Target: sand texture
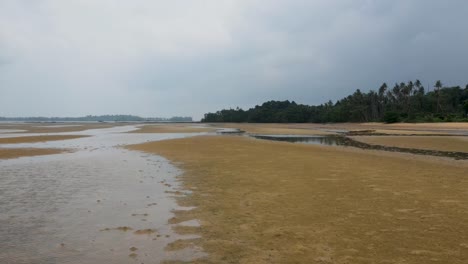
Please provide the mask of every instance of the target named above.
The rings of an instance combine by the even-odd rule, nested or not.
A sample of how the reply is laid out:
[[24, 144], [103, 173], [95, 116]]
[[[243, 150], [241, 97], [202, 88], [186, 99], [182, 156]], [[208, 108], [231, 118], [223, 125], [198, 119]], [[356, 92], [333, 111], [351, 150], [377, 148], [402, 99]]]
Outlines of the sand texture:
[[203, 263], [465, 263], [468, 258], [468, 212], [468, 166], [466, 162], [458, 162], [451, 165], [437, 162], [435, 158], [426, 160], [409, 159], [404, 155], [379, 155], [379, 152], [352, 151], [337, 147], [327, 147], [265, 141], [233, 136], [205, 136], [192, 138], [147, 143], [130, 148], [162, 155], [175, 162], [185, 170], [182, 180], [186, 189], [194, 191], [191, 195], [178, 201], [184, 205], [198, 206], [193, 211], [178, 211], [172, 223], [198, 218], [203, 226], [195, 228], [180, 228], [178, 232], [202, 234], [202, 238], [185, 244], [201, 245], [209, 254], [209, 258], [199, 261]]
[[241, 129], [249, 133], [260, 134], [287, 134], [310, 135], [316, 135], [333, 134], [333, 133], [341, 130], [352, 131], [368, 131], [372, 130], [376, 133], [387, 134], [392, 135], [396, 134], [401, 135], [422, 135], [433, 134], [448, 135], [464, 133], [468, 136], [468, 123], [419, 123], [415, 124], [411, 123], [386, 124], [382, 123], [348, 123], [326, 124], [313, 124], [309, 123], [293, 124], [264, 124], [242, 123], [212, 123], [211, 125], [215, 127], [228, 127]]
[[167, 124], [156, 124], [152, 125], [145, 125], [141, 126], [138, 130], [135, 130], [128, 133], [193, 133], [208, 132], [212, 132], [216, 130], [216, 129], [208, 127], [197, 126], [189, 125]]
[[464, 152], [468, 153], [468, 137], [439, 136], [357, 136], [352, 138], [358, 141], [370, 144], [378, 145], [391, 146], [405, 148], [421, 149], [438, 150], [447, 151]]
[[85, 137], [87, 137], [88, 136], [76, 135], [42, 135], [40, 136], [22, 136], [16, 137], [0, 138], [0, 144], [6, 144], [27, 143], [35, 143], [40, 142], [55, 141], [73, 139]]
[[8, 130], [18, 130], [17, 134], [18, 133], [53, 133], [72, 132], [85, 131], [83, 130], [93, 129], [108, 128], [118, 126], [123, 124], [111, 123], [60, 123], [52, 124], [30, 123], [4, 123], [0, 125], [0, 130], [5, 130], [4, 133], [8, 133]]
[[29, 156], [35, 156], [44, 155], [57, 154], [65, 152], [69, 150], [59, 149], [35, 148], [0, 148], [0, 160], [3, 159], [10, 159]]

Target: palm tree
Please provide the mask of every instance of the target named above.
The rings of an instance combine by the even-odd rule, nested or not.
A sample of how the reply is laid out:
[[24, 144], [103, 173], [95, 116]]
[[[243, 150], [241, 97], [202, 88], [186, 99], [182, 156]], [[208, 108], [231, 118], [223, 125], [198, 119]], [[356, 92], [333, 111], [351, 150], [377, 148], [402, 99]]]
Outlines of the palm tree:
[[379, 103], [378, 112], [378, 117], [380, 120], [383, 116], [384, 111], [385, 107], [384, 102], [385, 104], [385, 93], [387, 89], [387, 85], [388, 84], [384, 83], [380, 86], [378, 93], [378, 105]]
[[437, 99], [436, 112], [437, 113], [439, 112], [440, 104], [440, 89], [442, 88], [442, 84], [440, 80], [437, 80], [435, 85], [434, 87], [436, 88], [434, 92], [435, 92], [436, 98]]
[[404, 109], [407, 115], [411, 114], [410, 113], [410, 98], [412, 94], [413, 88], [414, 90], [414, 85], [412, 81], [409, 81], [408, 84], [405, 84], [402, 89], [401, 92], [403, 96], [405, 103]]
[[418, 89], [419, 91], [419, 89], [422, 85], [419, 79], [418, 78], [415, 82], [416, 89], [417, 87]]

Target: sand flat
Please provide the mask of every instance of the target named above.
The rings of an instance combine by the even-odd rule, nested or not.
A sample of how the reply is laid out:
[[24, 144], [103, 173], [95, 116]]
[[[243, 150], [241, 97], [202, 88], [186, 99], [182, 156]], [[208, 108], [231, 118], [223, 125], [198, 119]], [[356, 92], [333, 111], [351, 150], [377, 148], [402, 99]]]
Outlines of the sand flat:
[[328, 135], [335, 134], [334, 132], [330, 132], [325, 129], [320, 129], [313, 124], [260, 124], [254, 123], [250, 124], [244, 123], [226, 123], [222, 124], [211, 124], [216, 127], [231, 128], [236, 128], [251, 134], [265, 134], [288, 135]]
[[332, 134], [338, 131], [351, 131], [372, 130], [376, 133], [388, 134], [411, 135], [444, 134], [468, 134], [468, 123], [401, 123], [395, 124], [373, 123], [347, 123], [325, 124], [306, 123], [288, 124], [275, 124], [241, 123], [212, 123], [209, 125], [216, 127], [225, 127], [238, 128], [250, 133], [261, 134], [286, 134], [309, 135], [323, 135]]
[[69, 151], [64, 149], [41, 148], [0, 148], [0, 160], [3, 159], [10, 159], [29, 156], [35, 156], [46, 155], [57, 154]]
[[189, 125], [171, 124], [155, 124], [153, 125], [144, 125], [139, 127], [139, 129], [129, 132], [130, 133], [193, 133], [208, 132], [212, 132], [216, 130], [214, 128], [198, 126]]
[[392, 129], [391, 129], [375, 129], [374, 133], [382, 134], [395, 135], [395, 134], [400, 135], [432, 135], [436, 133], [445, 134], [447, 133], [445, 132], [433, 132], [429, 131], [413, 130]]
[[40, 136], [22, 136], [14, 137], [0, 138], [0, 144], [6, 144], [27, 143], [35, 143], [40, 142], [55, 141], [73, 139], [85, 137], [88, 137], [84, 135], [42, 135]]
[[425, 149], [434, 150], [448, 151], [461, 152], [468, 152], [468, 137], [440, 136], [356, 136], [352, 138], [358, 141], [370, 144], [378, 145], [391, 146], [403, 148]]
[[181, 165], [186, 171], [182, 179], [186, 188], [194, 192], [189, 198], [179, 200], [181, 204], [198, 206], [195, 210], [178, 212], [174, 222], [195, 219], [200, 219], [202, 226], [191, 231], [203, 235], [196, 243], [210, 253], [210, 258], [199, 262], [218, 263], [223, 262], [246, 263], [464, 263], [468, 257], [468, 220], [468, 178], [464, 177], [468, 168], [468, 162], [457, 162], [450, 165], [436, 160], [410, 159], [403, 155], [379, 155], [379, 152], [352, 151], [339, 148], [264, 141], [241, 137], [204, 136], [192, 138], [147, 143], [130, 147], [134, 149], [162, 155]]
[[118, 126], [122, 124], [108, 123], [76, 123], [64, 124], [60, 123], [52, 124], [30, 123], [4, 123], [0, 125], [0, 129], [11, 130], [20, 130], [14, 133], [53, 133], [72, 132], [85, 131], [83, 130], [93, 129], [108, 128]]
[[[368, 123], [348, 124], [356, 129], [373, 129], [378, 130], [385, 131], [390, 134], [402, 134], [406, 131], [411, 134], [445, 134], [464, 133], [468, 132], [468, 123], [460, 123], [455, 122], [451, 123], [396, 123], [392, 124], [376, 123]], [[393, 131], [399, 133], [391, 133]]]

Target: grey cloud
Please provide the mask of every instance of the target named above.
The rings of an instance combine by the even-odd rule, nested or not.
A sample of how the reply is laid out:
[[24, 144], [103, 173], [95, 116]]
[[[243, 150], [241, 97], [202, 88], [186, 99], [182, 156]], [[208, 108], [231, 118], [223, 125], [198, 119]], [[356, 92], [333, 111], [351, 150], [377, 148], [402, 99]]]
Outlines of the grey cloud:
[[199, 119], [205, 112], [227, 107], [248, 107], [272, 99], [283, 100], [287, 99], [312, 104], [338, 99], [358, 88], [364, 90], [375, 89], [384, 81], [390, 83], [418, 78], [425, 84], [441, 79], [447, 84], [466, 84], [468, 33], [465, 29], [468, 1], [447, 1], [400, 0], [392, 1], [361, 0], [327, 1], [292, 0], [288, 1], [255, 0], [155, 1], [144, 0], [132, 1], [61, 1], [55, 0], [29, 1], [4, 0], [0, 5], [0, 115], [69, 115], [126, 113], [150, 116], [192, 115]]

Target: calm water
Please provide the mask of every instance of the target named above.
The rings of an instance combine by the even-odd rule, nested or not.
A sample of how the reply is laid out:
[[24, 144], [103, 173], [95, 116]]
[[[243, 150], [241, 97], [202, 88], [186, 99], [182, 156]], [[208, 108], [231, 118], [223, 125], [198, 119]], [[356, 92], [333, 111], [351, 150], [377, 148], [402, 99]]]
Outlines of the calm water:
[[296, 143], [316, 144], [323, 145], [334, 146], [341, 145], [345, 145], [342, 139], [342, 138], [337, 137], [317, 136], [307, 136], [287, 135], [254, 135], [253, 137], [260, 139], [268, 140], [281, 141]]
[[[164, 247], [169, 243], [178, 239], [191, 237], [176, 235], [166, 221], [173, 216], [172, 210], [191, 209], [178, 207], [170, 193], [179, 187], [175, 179], [181, 172], [164, 159], [160, 157], [122, 149], [119, 145], [190, 136], [194, 134], [126, 134], [121, 132], [132, 130], [133, 126], [58, 134], [86, 134], [92, 137], [72, 140], [30, 144], [14, 144], [21, 147], [60, 147], [73, 148], [77, 152], [71, 153], [0, 161], [0, 263], [157, 263], [161, 260], [188, 260], [204, 255], [197, 249], [190, 249], [172, 252], [165, 251]], [[148, 229], [155, 231], [147, 234], [135, 234], [134, 231]], [[117, 227], [128, 227], [132, 230], [123, 231]], [[0, 145], [4, 147], [13, 145]]]
[[418, 149], [408, 148], [404, 148], [389, 146], [369, 144], [362, 142], [357, 141], [353, 139], [347, 137], [333, 136], [308, 136], [286, 135], [251, 135], [258, 139], [266, 140], [281, 141], [296, 143], [315, 144], [331, 146], [343, 146], [354, 147], [364, 149], [379, 150], [384, 151], [408, 153], [422, 155], [427, 155], [443, 157], [453, 158], [457, 160], [468, 160], [468, 153], [464, 152], [443, 151], [437, 150]]

